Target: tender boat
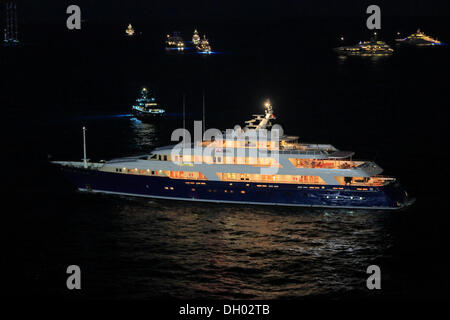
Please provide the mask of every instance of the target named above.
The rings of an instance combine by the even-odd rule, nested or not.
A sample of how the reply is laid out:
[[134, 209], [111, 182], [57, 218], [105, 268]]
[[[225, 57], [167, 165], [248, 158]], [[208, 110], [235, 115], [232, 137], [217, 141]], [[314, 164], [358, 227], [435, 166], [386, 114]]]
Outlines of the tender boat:
[[165, 112], [156, 101], [154, 97], [149, 97], [148, 89], [144, 87], [140, 90], [140, 95], [137, 99], [135, 104], [132, 107], [132, 114], [136, 116], [140, 120], [146, 122], [155, 122], [161, 120]]

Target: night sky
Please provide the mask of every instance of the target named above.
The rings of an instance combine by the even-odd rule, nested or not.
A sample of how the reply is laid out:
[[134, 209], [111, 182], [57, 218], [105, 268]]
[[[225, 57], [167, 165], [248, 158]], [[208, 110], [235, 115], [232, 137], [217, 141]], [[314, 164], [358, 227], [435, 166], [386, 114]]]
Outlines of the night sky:
[[133, 19], [134, 21], [148, 19], [157, 20], [190, 19], [199, 17], [203, 20], [212, 19], [284, 19], [313, 16], [324, 17], [343, 16], [363, 16], [366, 8], [373, 3], [381, 6], [383, 16], [445, 16], [450, 14], [447, 1], [399, 0], [394, 1], [380, 0], [376, 1], [360, 0], [329, 0], [325, 1], [303, 0], [275, 1], [271, 0], [245, 1], [232, 0], [228, 1], [178, 1], [156, 0], [149, 1], [137, 0], [111, 0], [105, 1], [83, 0], [52, 0], [42, 1], [18, 0], [20, 17], [29, 23], [43, 22], [56, 23], [66, 19], [65, 9], [72, 4], [78, 4], [82, 10], [83, 19], [96, 22]]

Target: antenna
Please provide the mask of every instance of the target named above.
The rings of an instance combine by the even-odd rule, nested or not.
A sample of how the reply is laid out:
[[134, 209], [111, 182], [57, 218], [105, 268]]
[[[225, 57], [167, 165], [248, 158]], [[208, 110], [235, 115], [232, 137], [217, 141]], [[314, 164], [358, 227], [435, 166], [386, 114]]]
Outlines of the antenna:
[[206, 127], [205, 118], [205, 93], [203, 90], [203, 114], [202, 129], [202, 136], [205, 131]]
[[86, 127], [83, 126], [82, 131], [83, 129], [83, 152], [84, 158], [82, 159], [84, 164], [84, 165], [85, 170], [88, 166], [87, 165], [88, 160], [86, 156], [86, 129], [87, 131]]
[[16, 3], [14, 3], [14, 18], [13, 16], [14, 20], [14, 40], [17, 41], [18, 41], [18, 32], [17, 15], [17, 10]]
[[[183, 129], [187, 129], [186, 128], [185, 123], [185, 102], [186, 98], [185, 100], [186, 96], [184, 92], [183, 97]], [[185, 130], [183, 131], [183, 135], [185, 134]]]

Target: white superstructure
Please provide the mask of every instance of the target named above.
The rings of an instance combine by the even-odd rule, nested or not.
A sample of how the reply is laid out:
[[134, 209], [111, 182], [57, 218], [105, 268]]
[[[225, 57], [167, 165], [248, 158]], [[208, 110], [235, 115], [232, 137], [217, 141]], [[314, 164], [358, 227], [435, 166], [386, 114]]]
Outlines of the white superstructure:
[[[370, 188], [387, 184], [396, 179], [378, 176], [384, 170], [372, 161], [356, 161], [351, 159], [355, 152], [341, 151], [329, 144], [320, 144], [298, 143], [298, 137], [285, 135], [276, 125], [269, 131], [273, 117], [272, 106], [268, 100], [265, 105], [265, 115], [256, 115], [253, 120], [247, 121], [247, 125], [243, 130], [238, 126], [228, 134], [219, 139], [215, 138], [182, 145], [174, 145], [157, 148], [147, 155], [114, 159], [103, 163], [87, 164], [95, 170], [134, 175], [152, 175], [163, 176], [175, 179], [185, 179], [203, 181], [250, 182], [264, 184], [283, 183], [296, 184], [300, 186], [304, 184], [322, 186], [359, 186], [363, 188]], [[79, 166], [77, 162], [57, 162], [64, 165]], [[281, 134], [280, 138], [274, 131]]]

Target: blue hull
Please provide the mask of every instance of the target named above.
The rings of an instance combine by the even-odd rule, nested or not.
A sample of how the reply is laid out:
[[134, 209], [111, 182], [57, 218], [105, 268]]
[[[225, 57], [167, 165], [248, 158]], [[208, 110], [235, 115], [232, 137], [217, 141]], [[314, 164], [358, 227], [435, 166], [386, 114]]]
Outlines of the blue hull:
[[358, 208], [383, 209], [398, 209], [406, 205], [407, 199], [405, 191], [396, 182], [381, 187], [365, 188], [368, 190], [360, 190], [356, 187], [351, 186], [326, 186], [308, 185], [238, 182], [204, 181], [171, 179], [167, 177], [147, 176], [105, 172], [78, 168], [60, 167], [67, 179], [80, 190], [87, 191], [156, 198], [197, 201], [270, 205], [306, 206], [321, 207]]

